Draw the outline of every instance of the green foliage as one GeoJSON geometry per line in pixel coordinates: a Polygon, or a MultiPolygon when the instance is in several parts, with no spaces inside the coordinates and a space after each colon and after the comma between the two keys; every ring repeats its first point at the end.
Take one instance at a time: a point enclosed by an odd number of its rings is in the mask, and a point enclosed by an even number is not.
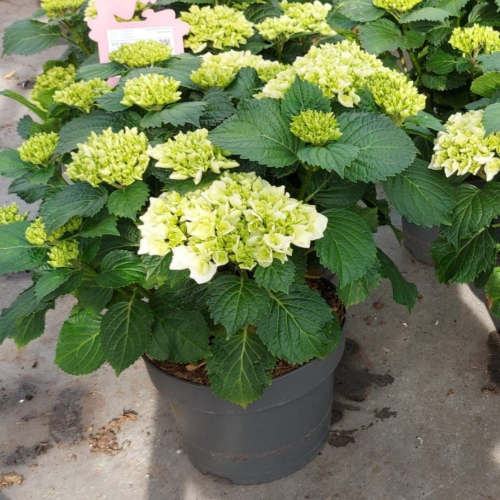
{"type": "Polygon", "coordinates": [[[130,284],[140,282],[145,276],[145,270],[139,257],[135,254],[126,250],[116,250],[106,255],[102,261],[101,266],[101,271],[96,278],[97,283],[103,287],[112,288],[120,288],[130,284]]]}
{"type": "Polygon", "coordinates": [[[500,267],[496,266],[490,276],[486,285],[485,290],[487,297],[489,301],[489,308],[492,314],[500,317],[500,267]]]}
{"type": "Polygon", "coordinates": [[[300,160],[312,166],[317,166],[329,172],[334,171],[342,177],[345,175],[345,169],[349,167],[358,154],[358,148],[349,144],[339,144],[334,141],[323,146],[307,146],[298,150],[298,156],[300,160]]]}
{"type": "Polygon", "coordinates": [[[0,151],[0,175],[14,179],[19,178],[33,171],[33,166],[29,164],[24,162],[20,159],[19,154],[17,150],[9,149],[5,149],[0,151]]]}
{"type": "Polygon", "coordinates": [[[26,56],[36,54],[57,44],[62,36],[61,29],[57,26],[30,20],[21,20],[14,23],[5,29],[3,40],[3,51],[4,55],[12,55],[17,54],[26,56]]]}
{"type": "Polygon", "coordinates": [[[136,181],[128,186],[127,186],[122,189],[116,190],[109,196],[106,204],[108,209],[111,213],[120,217],[126,217],[134,220],[138,211],[141,209],[148,199],[149,193],[149,188],[143,181],[136,181]]]}
{"type": "Polygon", "coordinates": [[[175,127],[182,126],[186,124],[190,124],[200,128],[200,119],[204,112],[208,103],[201,101],[196,102],[174,103],[163,110],[158,112],[151,112],[146,114],[141,121],[141,126],[145,128],[160,127],[163,125],[169,124],[175,127]]]}
{"type": "Polygon", "coordinates": [[[255,282],[261,287],[270,291],[288,293],[291,285],[294,283],[296,267],[292,260],[288,260],[283,264],[279,260],[275,259],[272,264],[268,267],[257,266],[254,274],[255,282]]]}
{"type": "Polygon", "coordinates": [[[310,109],[325,112],[330,112],[331,110],[329,100],[323,94],[320,88],[306,81],[301,80],[299,77],[296,77],[294,82],[286,94],[281,104],[281,108],[284,116],[289,120],[298,115],[303,111],[310,109]]]}
{"type": "Polygon", "coordinates": [[[483,121],[486,136],[495,133],[500,132],[500,103],[495,103],[486,107],[484,112],[483,121]]]}
{"type": "Polygon", "coordinates": [[[471,89],[472,92],[483,97],[491,98],[500,88],[500,72],[489,72],[477,78],[472,82],[471,89]]]}
{"type": "Polygon", "coordinates": [[[380,282],[381,278],[377,263],[377,265],[370,269],[361,277],[350,282],[343,286],[338,288],[337,293],[339,297],[347,307],[355,305],[366,300],[369,296],[372,290],[376,288],[380,282]]]}

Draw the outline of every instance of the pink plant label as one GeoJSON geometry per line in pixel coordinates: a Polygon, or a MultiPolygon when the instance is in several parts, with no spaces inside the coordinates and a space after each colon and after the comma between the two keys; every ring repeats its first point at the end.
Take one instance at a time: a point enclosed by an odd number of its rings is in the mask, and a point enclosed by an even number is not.
{"type": "MultiPolygon", "coordinates": [[[[89,37],[98,43],[99,59],[101,63],[109,62],[109,53],[122,45],[132,43],[141,40],[155,40],[171,47],[173,56],[184,52],[183,37],[189,32],[190,28],[188,24],[176,18],[174,10],[163,10],[155,13],[152,9],[145,10],[142,14],[144,20],[119,22],[116,18],[131,19],[134,15],[137,0],[95,0],[98,17],[87,22],[90,29],[89,37]]],[[[157,0],[149,0],[149,3],[154,4],[157,0]]]]}

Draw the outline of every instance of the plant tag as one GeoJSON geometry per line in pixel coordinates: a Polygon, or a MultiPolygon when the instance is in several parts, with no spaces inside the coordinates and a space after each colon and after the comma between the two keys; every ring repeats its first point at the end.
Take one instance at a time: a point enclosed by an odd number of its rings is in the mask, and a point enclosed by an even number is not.
{"type": "Polygon", "coordinates": [[[137,28],[119,29],[111,29],[107,31],[108,48],[110,52],[117,49],[124,44],[128,44],[143,40],[154,40],[171,47],[172,49],[172,53],[175,54],[175,43],[172,26],[166,27],[137,28]]]}

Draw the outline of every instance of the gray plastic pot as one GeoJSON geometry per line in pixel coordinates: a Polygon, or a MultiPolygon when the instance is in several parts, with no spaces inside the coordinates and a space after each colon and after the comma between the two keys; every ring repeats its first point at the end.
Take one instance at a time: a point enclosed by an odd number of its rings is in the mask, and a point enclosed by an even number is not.
{"type": "Polygon", "coordinates": [[[274,379],[272,385],[265,389],[263,397],[244,409],[228,402],[213,394],[209,387],[185,381],[171,376],[159,369],[146,358],[145,363],[152,381],[156,388],[169,399],[177,426],[183,438],[183,446],[194,466],[203,473],[208,473],[227,478],[237,484],[255,484],[271,481],[288,475],[302,467],[315,457],[326,441],[331,423],[334,380],[334,371],[344,353],[345,339],[343,335],[339,345],[325,360],[315,360],[289,373],[274,379]]]}
{"type": "Polygon", "coordinates": [[[426,264],[434,266],[434,262],[430,254],[432,244],[439,236],[439,230],[437,226],[433,226],[429,228],[424,228],[410,222],[403,217],[402,221],[403,237],[403,244],[417,260],[426,264]]]}

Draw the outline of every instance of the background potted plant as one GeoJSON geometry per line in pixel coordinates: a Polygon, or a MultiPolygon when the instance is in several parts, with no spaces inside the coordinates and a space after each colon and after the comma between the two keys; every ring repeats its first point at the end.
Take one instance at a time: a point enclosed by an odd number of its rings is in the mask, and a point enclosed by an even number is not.
{"type": "MultiPolygon", "coordinates": [[[[380,225],[391,225],[389,203],[377,196],[375,183],[381,182],[392,205],[401,214],[425,226],[447,222],[454,200],[452,188],[438,172],[431,171],[410,138],[419,133],[407,125],[425,107],[425,100],[403,74],[388,68],[349,39],[334,32],[328,24],[329,4],[252,4],[243,11],[227,7],[180,6],[177,14],[192,25],[186,45],[201,55],[171,56],[169,49],[158,42],[141,42],[118,49],[107,64],[99,64],[83,23],[84,7],[59,2],[51,11],[46,1],[50,22],[22,21],[5,32],[4,50],[28,54],[66,37],[72,45],[61,60],[47,62],[29,101],[11,92],[3,92],[33,110],[39,119],[23,117],[17,129],[25,141],[19,149],[0,152],[0,173],[13,179],[9,189],[28,203],[40,202],[37,218],[30,222],[13,206],[3,208],[0,232],[0,273],[31,270],[33,282],[0,316],[0,342],[12,337],[20,348],[43,333],[45,313],[66,293],[78,299],[58,338],[55,363],[68,373],[82,376],[109,362],[118,374],[143,355],[155,385],[168,391],[194,465],[243,483],[272,480],[296,469],[313,457],[328,433],[333,371],[342,353],[339,318],[331,310],[332,286],[320,278],[324,267],[337,277],[337,294],[347,306],[363,301],[384,277],[392,280],[394,301],[411,309],[417,301],[417,289],[403,278],[394,264],[375,244],[373,235],[380,225]],[[209,379],[212,388],[180,381],[162,371],[160,360],[183,365],[209,379]],[[309,363],[270,384],[277,360],[294,365],[309,363]],[[32,39],[21,41],[21,27],[32,30],[32,39]],[[111,89],[103,79],[118,76],[120,83],[111,89]]],[[[94,16],[91,5],[85,11],[88,18],[94,16]]]]}

